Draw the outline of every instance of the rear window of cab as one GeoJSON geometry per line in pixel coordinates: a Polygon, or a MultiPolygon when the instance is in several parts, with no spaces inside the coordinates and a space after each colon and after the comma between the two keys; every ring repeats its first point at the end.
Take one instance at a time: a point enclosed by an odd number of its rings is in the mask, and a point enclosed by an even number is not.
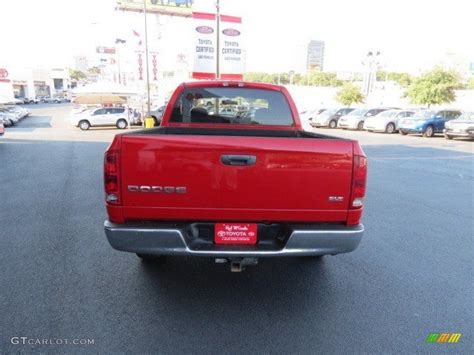
{"type": "Polygon", "coordinates": [[[202,88],[189,88],[184,90],[174,104],[170,122],[175,123],[237,124],[254,125],[269,125],[294,126],[294,121],[289,104],[284,94],[278,91],[261,89],[239,88],[206,87],[202,88]]]}

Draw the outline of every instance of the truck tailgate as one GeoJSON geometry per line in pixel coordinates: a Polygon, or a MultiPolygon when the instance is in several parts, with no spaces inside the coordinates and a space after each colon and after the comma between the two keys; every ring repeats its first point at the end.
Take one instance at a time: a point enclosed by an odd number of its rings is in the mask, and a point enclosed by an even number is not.
{"type": "Polygon", "coordinates": [[[130,134],[122,136],[121,155],[121,180],[123,215],[126,220],[248,221],[341,222],[346,220],[351,190],[353,146],[352,141],[318,138],[193,135],[130,134]]]}

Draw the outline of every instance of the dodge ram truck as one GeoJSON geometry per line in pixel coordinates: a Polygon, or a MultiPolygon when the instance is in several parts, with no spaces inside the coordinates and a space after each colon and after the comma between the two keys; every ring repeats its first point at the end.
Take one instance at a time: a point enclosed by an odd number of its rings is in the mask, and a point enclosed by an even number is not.
{"type": "Polygon", "coordinates": [[[317,257],[350,252],[357,249],[365,229],[361,223],[367,176],[367,158],[357,141],[303,131],[295,103],[285,88],[277,85],[241,82],[203,81],[181,84],[174,92],[164,112],[161,126],[146,130],[138,130],[116,135],[104,156],[105,200],[108,218],[104,226],[109,243],[117,250],[135,253],[145,261],[165,255],[212,257],[217,262],[230,263],[232,271],[240,271],[245,265],[256,264],[260,257],[309,256],[317,257]]]}

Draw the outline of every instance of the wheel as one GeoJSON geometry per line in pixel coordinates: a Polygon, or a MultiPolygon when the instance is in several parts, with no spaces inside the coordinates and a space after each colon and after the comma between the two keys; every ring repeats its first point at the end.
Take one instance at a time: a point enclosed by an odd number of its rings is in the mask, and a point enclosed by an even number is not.
{"type": "Polygon", "coordinates": [[[424,137],[430,138],[434,136],[434,129],[432,125],[429,125],[426,129],[424,133],[423,134],[424,137]]]}
{"type": "Polygon", "coordinates": [[[358,123],[357,130],[363,130],[364,122],[362,121],[358,123]]]}
{"type": "Polygon", "coordinates": [[[83,120],[79,122],[79,128],[82,130],[88,130],[90,128],[90,124],[87,120],[83,120]]]}
{"type": "Polygon", "coordinates": [[[395,132],[396,128],[394,123],[389,123],[386,127],[386,128],[385,132],[391,134],[395,132]]]}
{"type": "Polygon", "coordinates": [[[170,1],[171,0],[161,0],[161,4],[164,5],[169,5],[170,1]]]}
{"type": "Polygon", "coordinates": [[[159,255],[150,254],[136,253],[136,255],[140,258],[142,262],[148,263],[151,262],[155,262],[163,260],[163,257],[159,255]]]}
{"type": "Polygon", "coordinates": [[[443,135],[445,136],[445,139],[452,140],[453,138],[454,137],[447,134],[443,135]]]}
{"type": "Polygon", "coordinates": [[[402,130],[401,130],[398,132],[402,135],[407,135],[408,133],[408,131],[402,130]]]}
{"type": "Polygon", "coordinates": [[[337,122],[335,120],[331,120],[329,123],[329,128],[334,129],[337,127],[337,122]]]}
{"type": "Polygon", "coordinates": [[[127,128],[128,125],[126,120],[122,119],[119,119],[116,124],[116,127],[119,129],[123,129],[127,128]]]}
{"type": "Polygon", "coordinates": [[[186,0],[186,7],[191,7],[192,5],[192,0],[186,0]]]}

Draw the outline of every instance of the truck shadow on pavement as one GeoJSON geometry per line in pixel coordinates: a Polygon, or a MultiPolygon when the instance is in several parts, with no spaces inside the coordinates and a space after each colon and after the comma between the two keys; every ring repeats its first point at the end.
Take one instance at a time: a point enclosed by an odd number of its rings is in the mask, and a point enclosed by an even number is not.
{"type": "Polygon", "coordinates": [[[259,312],[274,312],[277,308],[279,312],[290,314],[295,311],[293,302],[297,303],[300,310],[304,309],[304,305],[312,304],[318,299],[325,299],[331,288],[331,282],[329,276],[326,272],[326,260],[329,256],[319,259],[307,257],[260,258],[257,266],[247,266],[245,270],[239,273],[230,273],[230,264],[215,264],[213,258],[173,257],[169,256],[156,262],[148,263],[137,261],[137,267],[142,275],[143,286],[161,297],[168,298],[189,309],[198,306],[222,308],[223,313],[232,304],[238,305],[239,312],[245,309],[255,309],[255,304],[260,307],[259,312]]]}

